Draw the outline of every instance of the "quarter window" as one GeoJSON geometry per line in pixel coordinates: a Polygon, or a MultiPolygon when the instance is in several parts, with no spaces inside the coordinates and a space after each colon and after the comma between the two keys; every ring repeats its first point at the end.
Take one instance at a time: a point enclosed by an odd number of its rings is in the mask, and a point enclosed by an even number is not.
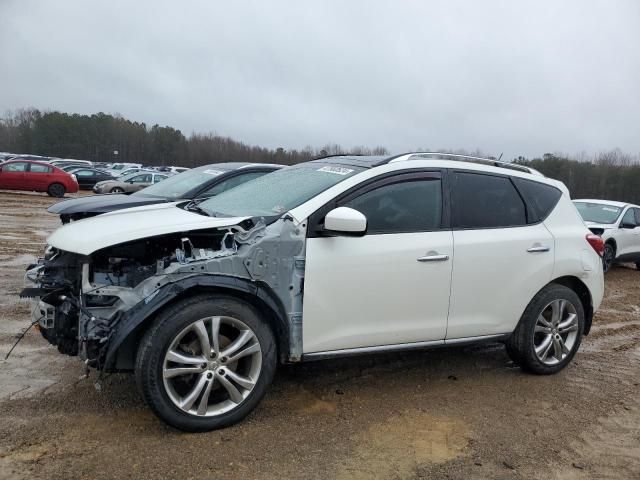
{"type": "Polygon", "coordinates": [[[453,228],[474,229],[506,227],[526,225],[527,221],[526,217],[525,204],[509,178],[505,177],[481,174],[461,172],[454,172],[451,196],[453,228]]]}
{"type": "Polygon", "coordinates": [[[527,209],[528,223],[536,223],[545,219],[557,204],[562,194],[560,190],[550,185],[534,181],[513,177],[511,178],[522,195],[527,205],[527,209]]]}
{"type": "Polygon", "coordinates": [[[442,195],[441,180],[437,178],[409,180],[396,183],[388,184],[372,189],[342,204],[342,205],[359,211],[367,217],[367,234],[380,234],[427,231],[436,230],[440,228],[442,212],[442,195]]]}

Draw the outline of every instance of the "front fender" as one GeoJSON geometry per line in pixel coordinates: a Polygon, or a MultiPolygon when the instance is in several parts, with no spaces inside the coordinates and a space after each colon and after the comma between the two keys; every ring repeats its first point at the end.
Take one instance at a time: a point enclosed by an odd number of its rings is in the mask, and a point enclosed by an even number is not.
{"type": "Polygon", "coordinates": [[[205,289],[212,289],[240,294],[255,299],[258,307],[268,308],[270,320],[273,320],[276,338],[282,358],[286,358],[288,354],[289,324],[286,313],[281,302],[269,287],[263,283],[236,277],[221,275],[200,274],[187,277],[165,285],[150,296],[151,300],[145,299],[123,314],[119,321],[119,325],[109,340],[103,366],[104,371],[126,370],[132,369],[140,331],[144,326],[160,309],[193,291],[205,289]]]}

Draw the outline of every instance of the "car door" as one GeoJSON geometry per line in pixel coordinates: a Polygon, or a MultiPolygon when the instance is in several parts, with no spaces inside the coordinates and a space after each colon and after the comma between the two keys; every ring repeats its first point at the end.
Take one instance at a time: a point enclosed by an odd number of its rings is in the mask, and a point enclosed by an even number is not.
{"type": "Polygon", "coordinates": [[[367,233],[360,237],[322,235],[323,214],[318,221],[311,216],[307,241],[303,309],[303,354],[349,349],[443,341],[446,330],[453,251],[452,232],[446,227],[441,172],[422,172],[409,175],[397,174],[380,179],[347,194],[332,205],[351,207],[367,216],[367,233]]]}
{"type": "Polygon", "coordinates": [[[75,175],[78,181],[79,186],[83,189],[87,189],[92,188],[97,181],[96,176],[96,172],[92,170],[86,169],[81,169],[73,172],[73,175],[75,175]]]}
{"type": "Polygon", "coordinates": [[[148,186],[152,183],[152,174],[143,174],[135,176],[126,182],[128,184],[125,188],[125,192],[133,192],[138,191],[148,186]]]}
{"type": "Polygon", "coordinates": [[[10,162],[2,165],[2,170],[0,173],[0,188],[18,190],[29,190],[30,188],[27,184],[25,176],[28,168],[28,162],[10,162]]]}
{"type": "Polygon", "coordinates": [[[451,202],[453,235],[455,255],[453,266],[451,290],[451,301],[446,340],[507,333],[514,329],[528,303],[540,289],[550,281],[554,264],[554,239],[542,222],[532,223],[527,220],[527,210],[524,200],[511,179],[507,176],[461,171],[451,171],[451,202]]]}
{"type": "Polygon", "coordinates": [[[636,208],[628,207],[622,214],[617,230],[614,235],[616,243],[616,258],[623,261],[632,259],[636,252],[640,251],[640,222],[637,221],[636,208]]]}
{"type": "Polygon", "coordinates": [[[45,191],[53,181],[53,167],[37,163],[30,163],[27,172],[24,174],[28,184],[38,191],[45,191]]]}

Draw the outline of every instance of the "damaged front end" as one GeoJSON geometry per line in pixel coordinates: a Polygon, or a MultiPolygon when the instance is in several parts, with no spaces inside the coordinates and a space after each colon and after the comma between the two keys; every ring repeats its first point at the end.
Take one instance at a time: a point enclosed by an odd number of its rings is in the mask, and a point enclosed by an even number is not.
{"type": "Polygon", "coordinates": [[[62,353],[82,358],[88,366],[107,371],[132,369],[138,342],[145,328],[156,312],[172,301],[194,290],[234,292],[255,303],[271,320],[284,342],[279,348],[283,360],[298,360],[301,354],[302,338],[301,328],[305,229],[290,217],[284,216],[267,225],[263,219],[247,219],[233,226],[178,232],[143,238],[103,248],[86,255],[48,247],[44,257],[28,270],[26,277],[31,285],[23,290],[21,296],[35,298],[34,318],[43,336],[62,353]]]}

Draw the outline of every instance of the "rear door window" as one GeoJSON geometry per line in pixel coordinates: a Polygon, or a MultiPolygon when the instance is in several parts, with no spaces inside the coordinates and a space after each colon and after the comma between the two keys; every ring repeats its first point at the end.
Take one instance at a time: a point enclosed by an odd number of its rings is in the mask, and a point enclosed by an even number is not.
{"type": "Polygon", "coordinates": [[[52,167],[40,164],[35,163],[31,163],[33,164],[30,164],[30,172],[37,173],[51,173],[52,171],[52,167]]]}
{"type": "Polygon", "coordinates": [[[453,172],[452,177],[451,203],[452,211],[452,223],[454,228],[465,229],[478,229],[522,226],[527,224],[527,218],[525,204],[509,177],[465,172],[453,172]]]}

